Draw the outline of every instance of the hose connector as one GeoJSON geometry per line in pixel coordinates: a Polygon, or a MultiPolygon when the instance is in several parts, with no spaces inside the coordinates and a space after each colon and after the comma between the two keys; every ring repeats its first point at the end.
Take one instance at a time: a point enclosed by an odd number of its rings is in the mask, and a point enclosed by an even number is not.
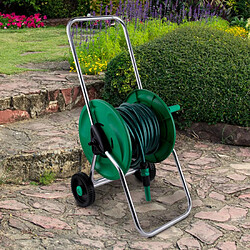
{"type": "Polygon", "coordinates": [[[141,175],[144,188],[146,201],[151,201],[150,184],[150,176],[148,164],[145,163],[141,163],[141,167],[140,171],[141,175]]]}

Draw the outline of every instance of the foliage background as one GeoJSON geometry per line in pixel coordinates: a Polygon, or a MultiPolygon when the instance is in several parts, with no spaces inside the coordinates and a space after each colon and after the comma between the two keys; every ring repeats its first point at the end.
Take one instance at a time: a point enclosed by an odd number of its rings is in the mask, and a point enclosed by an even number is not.
{"type": "MultiPolygon", "coordinates": [[[[39,12],[43,15],[46,15],[50,18],[60,18],[77,16],[82,15],[86,15],[92,11],[99,15],[102,9],[103,13],[106,5],[110,9],[111,4],[113,7],[113,14],[115,14],[115,9],[119,6],[120,0],[113,0],[112,2],[109,0],[4,0],[0,2],[0,10],[5,13],[10,13],[14,12],[21,15],[31,15],[35,13],[39,12]]],[[[250,14],[250,4],[249,0],[172,0],[169,6],[169,1],[163,0],[152,0],[151,4],[158,7],[162,4],[162,8],[168,7],[169,12],[178,10],[184,7],[188,9],[191,7],[193,9],[199,5],[204,6],[208,4],[212,7],[213,10],[217,9],[223,11],[225,18],[242,17],[245,19],[249,18],[250,14]],[[175,6],[175,10],[172,9],[172,6],[175,6]]]]}
{"type": "MultiPolygon", "coordinates": [[[[242,126],[249,126],[249,106],[250,100],[249,96],[250,82],[250,45],[249,41],[217,29],[208,26],[190,22],[168,33],[163,37],[150,42],[134,49],[137,63],[143,86],[147,89],[159,94],[168,105],[180,104],[182,108],[176,120],[180,128],[190,125],[191,122],[223,123],[234,124],[242,126]]],[[[103,95],[104,99],[116,106],[125,101],[126,96],[136,87],[136,82],[133,70],[129,56],[127,52],[123,52],[112,60],[108,64],[103,95]]]]}

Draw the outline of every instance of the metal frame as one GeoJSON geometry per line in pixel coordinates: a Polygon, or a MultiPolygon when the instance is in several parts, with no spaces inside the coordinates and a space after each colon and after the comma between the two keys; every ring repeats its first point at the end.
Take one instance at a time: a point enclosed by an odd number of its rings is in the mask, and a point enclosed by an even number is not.
{"type": "MultiPolygon", "coordinates": [[[[135,226],[142,236],[148,237],[152,237],[168,228],[187,217],[191,211],[192,205],[192,201],[181,167],[175,149],[172,153],[174,157],[175,161],[182,183],[186,196],[188,205],[187,209],[184,213],[170,221],[150,232],[145,232],[142,228],[139,221],[130,193],[126,180],[124,173],[119,165],[108,151],[105,152],[105,154],[117,170],[120,176],[121,183],[125,193],[132,217],[134,221],[135,226]]],[[[101,20],[105,21],[109,20],[113,20],[118,22],[122,25],[129,52],[135,75],[137,83],[139,89],[142,89],[142,86],[137,67],[133,51],[126,26],[124,22],[118,17],[114,16],[102,16],[94,17],[79,17],[71,19],[68,23],[66,28],[69,42],[75,63],[76,68],[82,91],[89,117],[91,125],[93,125],[93,121],[90,109],[89,103],[89,99],[86,86],[83,77],[78,58],[71,33],[71,27],[74,23],[79,22],[94,21],[101,20]]],[[[94,155],[92,161],[90,173],[90,177],[95,188],[108,183],[113,181],[105,178],[101,178],[97,180],[94,180],[94,171],[97,158],[98,156],[94,155]]],[[[133,174],[137,170],[131,169],[127,172],[126,176],[133,174]]]]}

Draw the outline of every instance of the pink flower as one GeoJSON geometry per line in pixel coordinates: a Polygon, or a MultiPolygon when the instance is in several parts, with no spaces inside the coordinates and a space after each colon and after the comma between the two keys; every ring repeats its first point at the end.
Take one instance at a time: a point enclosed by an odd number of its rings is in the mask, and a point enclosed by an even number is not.
{"type": "Polygon", "coordinates": [[[47,18],[46,14],[45,16],[44,14],[43,19],[46,20],[47,18]]]}
{"type": "Polygon", "coordinates": [[[5,29],[7,29],[6,25],[4,28],[5,29]]]}
{"type": "MultiPolygon", "coordinates": [[[[10,28],[16,28],[18,29],[23,27],[34,28],[44,27],[44,23],[41,21],[43,20],[40,13],[37,13],[28,17],[27,17],[24,15],[16,15],[14,12],[10,14],[3,14],[1,11],[0,13],[0,17],[7,23],[6,25],[1,22],[0,23],[0,28],[1,26],[5,29],[10,28]]],[[[45,19],[47,19],[46,15],[42,17],[45,19]]]]}

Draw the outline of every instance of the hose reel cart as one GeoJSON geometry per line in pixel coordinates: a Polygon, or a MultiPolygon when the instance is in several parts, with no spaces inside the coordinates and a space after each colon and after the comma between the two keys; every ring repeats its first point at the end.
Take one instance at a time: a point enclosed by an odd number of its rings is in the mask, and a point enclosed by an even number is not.
{"type": "Polygon", "coordinates": [[[91,164],[90,176],[84,173],[77,173],[72,176],[71,183],[72,192],[78,205],[84,207],[91,205],[95,199],[95,188],[120,178],[133,220],[138,231],[145,237],[151,237],[159,233],[187,217],[191,210],[192,202],[182,170],[176,153],[174,147],[176,134],[174,122],[171,113],[179,110],[179,105],[168,107],[161,98],[152,92],[144,89],[142,87],[131,44],[125,24],[121,19],[115,16],[99,16],[97,17],[80,17],[71,19],[67,26],[67,33],[83,95],[85,101],[85,105],[82,110],[79,121],[79,135],[81,144],[86,157],[91,164]],[[129,94],[125,102],[116,109],[106,101],[97,99],[90,101],[88,95],[82,74],[71,32],[72,25],[77,22],[88,22],[91,21],[116,21],[122,25],[137,83],[138,89],[129,94]],[[146,232],[141,228],[128,187],[125,176],[133,174],[143,183],[147,202],[151,200],[150,189],[150,182],[154,179],[156,172],[154,163],[160,162],[166,159],[172,152],[175,161],[187,199],[188,207],[184,213],[170,221],[150,232],[146,232]],[[103,178],[96,180],[94,178],[94,173],[95,169],[103,178]]]}

